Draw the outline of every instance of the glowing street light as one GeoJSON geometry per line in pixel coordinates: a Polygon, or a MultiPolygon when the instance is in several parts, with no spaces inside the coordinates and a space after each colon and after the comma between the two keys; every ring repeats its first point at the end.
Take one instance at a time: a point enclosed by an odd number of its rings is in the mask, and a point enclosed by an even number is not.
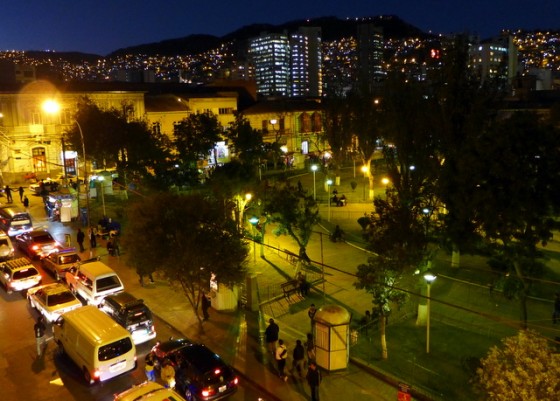
{"type": "Polygon", "coordinates": [[[330,223],[331,215],[331,208],[330,187],[333,182],[331,179],[326,180],[328,191],[327,201],[328,199],[328,220],[330,223]]]}
{"type": "Polygon", "coordinates": [[[364,164],[361,168],[361,172],[362,171],[364,175],[363,192],[363,199],[365,202],[366,198],[366,186],[368,167],[365,165],[364,164]]]}
{"type": "Polygon", "coordinates": [[[256,265],[256,239],[255,228],[259,221],[259,218],[255,216],[252,216],[249,220],[252,226],[253,236],[253,248],[254,262],[256,265]]]}
{"type": "Polygon", "coordinates": [[[433,274],[429,269],[424,275],[424,278],[427,284],[427,296],[426,319],[427,326],[426,341],[426,353],[430,353],[430,306],[431,294],[430,296],[431,285],[435,280],[437,276],[433,274]]]}
{"type": "Polygon", "coordinates": [[[311,165],[311,169],[313,173],[313,199],[316,200],[316,182],[315,178],[318,167],[316,164],[312,164],[314,165],[311,165]]]}

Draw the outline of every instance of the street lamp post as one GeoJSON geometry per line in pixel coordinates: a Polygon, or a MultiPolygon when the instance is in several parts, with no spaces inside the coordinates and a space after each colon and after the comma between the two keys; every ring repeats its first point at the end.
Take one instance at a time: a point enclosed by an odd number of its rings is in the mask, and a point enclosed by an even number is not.
{"type": "Polygon", "coordinates": [[[78,121],[74,120],[79,130],[82,147],[83,158],[84,168],[84,187],[86,194],[86,206],[87,220],[86,218],[87,227],[90,227],[90,194],[88,178],[87,165],[86,156],[85,143],[82,128],[78,121]]]}
{"type": "Polygon", "coordinates": [[[328,194],[327,198],[328,204],[328,220],[330,223],[331,215],[331,208],[330,187],[333,182],[331,179],[328,179],[327,182],[328,194]]]}
{"type": "Polygon", "coordinates": [[[361,171],[362,171],[364,176],[363,187],[363,197],[364,203],[366,200],[366,184],[368,167],[364,165],[364,166],[361,167],[361,171]]]}
{"type": "Polygon", "coordinates": [[[256,240],[255,227],[258,223],[259,222],[259,218],[255,216],[252,216],[249,220],[252,226],[253,236],[253,248],[254,262],[256,265],[256,240]]]}
{"type": "Polygon", "coordinates": [[[319,167],[315,164],[311,165],[311,167],[313,174],[313,199],[316,200],[316,179],[315,181],[316,176],[316,172],[318,168],[319,167]]]}
{"type": "Polygon", "coordinates": [[[431,296],[430,292],[431,288],[431,284],[435,281],[436,277],[429,269],[424,275],[424,278],[427,284],[427,296],[426,319],[427,330],[426,335],[426,353],[430,353],[430,306],[431,296]]]}

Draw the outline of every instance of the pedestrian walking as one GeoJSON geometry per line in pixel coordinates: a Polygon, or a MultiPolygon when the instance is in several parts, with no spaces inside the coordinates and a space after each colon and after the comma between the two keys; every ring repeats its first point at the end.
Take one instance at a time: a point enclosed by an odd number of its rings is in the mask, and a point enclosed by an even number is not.
{"type": "Polygon", "coordinates": [[[24,194],[23,201],[23,205],[27,213],[28,211],[29,213],[29,200],[27,196],[25,195],[24,194]]]}
{"type": "Polygon", "coordinates": [[[209,320],[209,313],[208,311],[211,305],[211,303],[209,299],[204,291],[202,291],[201,306],[202,311],[203,313],[204,321],[209,320]]]}
{"type": "Polygon", "coordinates": [[[302,344],[301,340],[298,339],[294,348],[292,356],[293,360],[292,373],[295,377],[296,372],[302,380],[305,378],[305,374],[304,370],[305,364],[305,349],[302,344]]]}
{"type": "Polygon", "coordinates": [[[89,230],[89,235],[90,245],[92,249],[95,248],[96,248],[96,235],[95,231],[91,226],[89,230]]]}
{"type": "Polygon", "coordinates": [[[556,324],[560,319],[560,292],[557,292],[555,297],[553,315],[553,324],[556,324]]]}
{"type": "Polygon", "coordinates": [[[275,354],[275,358],[277,363],[277,368],[279,377],[285,381],[287,381],[288,377],[285,372],[285,368],[288,352],[286,347],[282,339],[279,339],[275,354]]]}
{"type": "Polygon", "coordinates": [[[309,308],[308,311],[308,315],[310,319],[311,328],[311,332],[313,332],[313,325],[314,317],[317,311],[315,304],[312,303],[309,308]]]}
{"type": "Polygon", "coordinates": [[[7,201],[8,203],[12,203],[13,201],[12,195],[11,191],[12,191],[8,184],[5,186],[5,190],[7,201]]]}
{"type": "Polygon", "coordinates": [[[46,328],[43,316],[39,316],[34,326],[35,337],[36,341],[37,354],[39,358],[42,356],[44,343],[44,339],[46,328]]]}
{"type": "Polygon", "coordinates": [[[307,340],[305,343],[305,347],[308,360],[308,365],[312,362],[316,361],[315,360],[315,350],[313,336],[310,332],[307,335],[307,340]]]}
{"type": "Polygon", "coordinates": [[[156,381],[156,375],[155,368],[156,362],[154,356],[151,351],[146,355],[145,360],[145,373],[148,380],[149,381],[156,381]]]}
{"type": "Polygon", "coordinates": [[[18,190],[20,198],[20,202],[23,202],[24,189],[21,185],[18,190]]]}
{"type": "Polygon", "coordinates": [[[276,344],[278,340],[279,336],[279,327],[274,321],[274,319],[270,318],[269,323],[265,331],[265,340],[267,344],[268,351],[272,354],[274,354],[276,350],[276,344]]]}
{"type": "Polygon", "coordinates": [[[164,360],[160,375],[164,383],[166,388],[174,388],[175,386],[175,370],[173,366],[169,360],[164,360]]]}
{"type": "Polygon", "coordinates": [[[83,231],[79,228],[78,227],[77,236],[77,242],[79,246],[80,252],[84,252],[85,249],[83,245],[85,239],[85,235],[83,231]]]}
{"type": "Polygon", "coordinates": [[[319,401],[319,387],[322,380],[322,376],[315,362],[311,362],[307,371],[306,378],[311,390],[311,401],[319,401]]]}

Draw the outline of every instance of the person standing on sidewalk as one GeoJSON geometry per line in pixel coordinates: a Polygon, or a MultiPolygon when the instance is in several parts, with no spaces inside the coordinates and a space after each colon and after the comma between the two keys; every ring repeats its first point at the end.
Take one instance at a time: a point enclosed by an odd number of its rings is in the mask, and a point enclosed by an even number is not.
{"type": "Polygon", "coordinates": [[[89,237],[91,249],[96,248],[96,235],[95,230],[91,227],[90,226],[89,233],[89,237]]]}
{"type": "Polygon", "coordinates": [[[300,339],[296,340],[296,345],[293,351],[293,362],[292,373],[295,377],[297,370],[297,373],[303,381],[305,377],[304,373],[305,357],[305,349],[300,339]]]}
{"type": "Polygon", "coordinates": [[[308,360],[308,365],[315,361],[315,352],[313,336],[310,332],[307,335],[307,340],[305,344],[305,347],[308,360]]]}
{"type": "Polygon", "coordinates": [[[271,317],[269,320],[269,325],[265,331],[265,340],[267,344],[268,351],[272,354],[274,354],[276,350],[276,344],[279,338],[279,327],[274,321],[271,317]]]}
{"type": "Polygon", "coordinates": [[[43,351],[44,337],[46,329],[46,328],[42,314],[37,320],[34,326],[35,338],[36,340],[37,354],[39,358],[42,356],[43,351]]]}
{"type": "Polygon", "coordinates": [[[311,390],[311,401],[319,401],[319,387],[322,380],[321,374],[315,362],[311,362],[307,371],[306,378],[311,390]]]}
{"type": "Polygon", "coordinates": [[[314,317],[317,311],[317,310],[314,303],[312,303],[309,308],[308,311],[308,315],[310,319],[311,331],[312,333],[313,329],[313,323],[314,317]]]}
{"type": "Polygon", "coordinates": [[[83,244],[85,239],[85,235],[83,231],[79,228],[78,227],[77,236],[77,242],[79,246],[80,252],[84,252],[85,249],[84,248],[83,244]]]}
{"type": "Polygon", "coordinates": [[[24,203],[23,202],[24,189],[21,185],[18,190],[20,198],[20,202],[24,203]]]}
{"type": "Polygon", "coordinates": [[[203,290],[202,292],[201,299],[201,307],[203,314],[203,320],[205,321],[209,320],[209,313],[208,311],[211,305],[211,303],[206,294],[203,290]]]}
{"type": "Polygon", "coordinates": [[[5,187],[5,191],[7,200],[7,203],[12,203],[13,201],[11,190],[12,189],[8,186],[10,185],[6,185],[5,187]]]}
{"type": "Polygon", "coordinates": [[[29,200],[27,196],[25,195],[24,194],[23,201],[23,205],[27,213],[29,213],[29,200]]]}
{"type": "Polygon", "coordinates": [[[279,339],[278,343],[278,347],[276,348],[275,357],[277,364],[277,368],[279,377],[285,381],[287,381],[288,377],[285,372],[285,368],[287,357],[288,352],[286,347],[282,339],[279,339]]]}

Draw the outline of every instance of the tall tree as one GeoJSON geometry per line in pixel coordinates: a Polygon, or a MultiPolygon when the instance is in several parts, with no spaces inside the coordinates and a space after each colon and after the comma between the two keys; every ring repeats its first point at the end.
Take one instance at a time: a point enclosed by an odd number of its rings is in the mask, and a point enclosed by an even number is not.
{"type": "Polygon", "coordinates": [[[141,272],[157,270],[162,271],[169,280],[180,287],[197,317],[202,330],[202,319],[198,312],[201,298],[201,290],[206,289],[212,278],[230,287],[244,281],[246,271],[244,266],[249,250],[242,236],[222,203],[212,198],[195,195],[184,196],[166,193],[139,201],[128,210],[128,225],[123,235],[122,244],[126,249],[127,261],[141,272]]]}
{"type": "Polygon", "coordinates": [[[262,131],[257,130],[251,127],[249,120],[245,118],[240,114],[237,114],[234,122],[230,125],[226,131],[226,135],[232,142],[236,157],[241,163],[252,166],[256,168],[260,168],[261,160],[265,157],[263,135],[262,131]]]}
{"type": "Polygon", "coordinates": [[[542,120],[536,113],[518,112],[494,125],[480,134],[476,143],[476,152],[479,156],[478,164],[472,166],[471,174],[478,179],[476,190],[477,194],[476,217],[487,240],[492,247],[494,256],[509,273],[507,296],[520,299],[522,325],[526,328],[527,316],[526,301],[531,289],[531,282],[528,277],[537,276],[541,270],[541,255],[536,245],[544,244],[552,238],[552,229],[556,227],[555,219],[560,209],[560,131],[547,121],[542,120]]]}
{"type": "Polygon", "coordinates": [[[275,231],[275,235],[288,235],[296,242],[299,248],[300,262],[305,262],[308,260],[306,248],[313,231],[314,226],[320,221],[318,206],[312,195],[308,195],[306,191],[290,185],[286,180],[282,182],[277,182],[275,186],[268,191],[265,206],[265,211],[268,217],[269,223],[276,223],[277,227],[275,231]]]}
{"type": "Polygon", "coordinates": [[[458,35],[443,60],[443,67],[430,76],[430,80],[432,89],[429,94],[438,106],[434,114],[437,118],[437,123],[432,125],[432,132],[439,142],[439,151],[433,154],[442,162],[438,182],[438,196],[447,209],[444,219],[445,226],[444,245],[452,251],[452,266],[459,267],[461,252],[472,252],[479,240],[473,201],[473,189],[477,186],[470,171],[477,158],[468,151],[470,145],[476,138],[480,132],[490,125],[495,117],[499,97],[489,79],[485,85],[481,85],[480,81],[473,70],[469,68],[469,42],[466,35],[458,35]]]}
{"type": "Polygon", "coordinates": [[[210,153],[214,151],[216,143],[222,139],[222,134],[223,130],[216,116],[212,112],[206,113],[192,114],[175,125],[174,138],[174,143],[177,154],[177,158],[183,173],[183,176],[187,184],[194,184],[198,182],[198,163],[207,159],[210,153]]]}

